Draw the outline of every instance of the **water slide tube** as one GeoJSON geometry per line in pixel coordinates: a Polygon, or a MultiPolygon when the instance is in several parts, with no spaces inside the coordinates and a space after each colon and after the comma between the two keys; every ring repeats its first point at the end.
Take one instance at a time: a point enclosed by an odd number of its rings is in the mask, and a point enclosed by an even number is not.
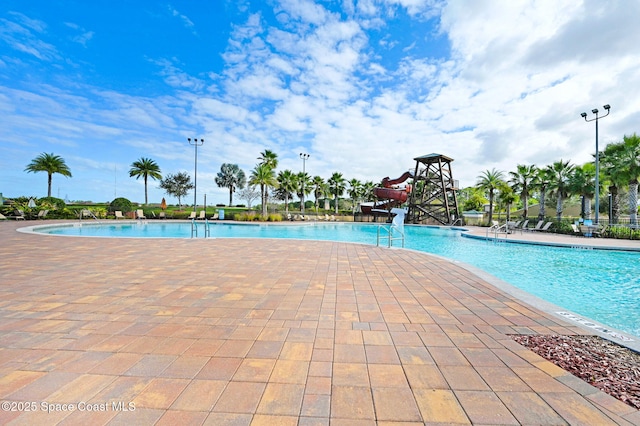
{"type": "Polygon", "coordinates": [[[364,214],[368,214],[372,212],[372,210],[387,210],[392,207],[398,206],[407,201],[408,196],[412,189],[410,185],[406,185],[405,188],[401,189],[394,188],[394,186],[402,183],[413,176],[410,172],[406,172],[398,178],[392,179],[385,177],[382,182],[383,187],[374,189],[374,193],[380,201],[371,206],[362,205],[361,208],[364,214]]]}

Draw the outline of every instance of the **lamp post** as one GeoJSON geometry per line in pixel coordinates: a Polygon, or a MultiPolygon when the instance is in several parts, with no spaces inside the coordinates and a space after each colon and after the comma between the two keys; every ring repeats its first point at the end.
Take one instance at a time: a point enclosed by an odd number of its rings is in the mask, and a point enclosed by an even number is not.
{"type": "Polygon", "coordinates": [[[304,202],[305,196],[305,188],[304,186],[305,182],[305,178],[306,170],[305,172],[306,161],[310,156],[309,154],[305,153],[300,153],[300,158],[302,159],[303,163],[302,187],[301,189],[302,194],[301,201],[301,213],[304,214],[305,210],[304,202]]]}
{"type": "Polygon", "coordinates": [[[194,178],[194,204],[193,211],[196,212],[197,200],[197,158],[198,146],[202,146],[204,143],[204,139],[197,140],[199,139],[196,138],[190,139],[192,138],[187,138],[190,145],[194,146],[195,148],[195,155],[194,178]]]}
{"type": "Polygon", "coordinates": [[[595,165],[596,169],[595,173],[595,224],[597,225],[599,222],[599,194],[600,190],[599,179],[599,158],[598,135],[598,121],[603,118],[609,115],[610,111],[610,106],[611,105],[607,104],[602,107],[606,110],[606,114],[602,116],[598,116],[599,112],[598,108],[591,110],[595,117],[587,120],[587,113],[583,112],[581,115],[587,123],[588,122],[595,121],[595,147],[596,151],[595,158],[595,165]]]}

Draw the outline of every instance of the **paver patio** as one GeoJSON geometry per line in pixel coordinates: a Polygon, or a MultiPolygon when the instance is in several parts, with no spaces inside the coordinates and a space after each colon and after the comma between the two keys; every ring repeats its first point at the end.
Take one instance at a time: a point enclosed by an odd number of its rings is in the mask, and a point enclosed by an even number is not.
{"type": "Polygon", "coordinates": [[[15,229],[30,223],[0,222],[0,398],[3,402],[0,424],[110,424],[276,425],[471,424],[640,424],[640,413],[564,371],[513,341],[507,334],[530,333],[587,334],[585,330],[512,297],[457,264],[425,254],[355,244],[277,240],[217,239],[110,239],[45,236],[16,233],[15,229]]]}

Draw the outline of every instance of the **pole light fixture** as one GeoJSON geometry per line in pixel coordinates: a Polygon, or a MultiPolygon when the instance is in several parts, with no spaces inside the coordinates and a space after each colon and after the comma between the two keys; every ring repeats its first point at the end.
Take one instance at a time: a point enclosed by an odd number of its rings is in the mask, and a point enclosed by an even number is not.
{"type": "Polygon", "coordinates": [[[310,157],[310,154],[304,153],[300,153],[299,155],[303,162],[303,166],[302,185],[301,190],[302,194],[301,201],[301,213],[304,214],[305,210],[305,186],[304,188],[305,182],[305,176],[306,172],[305,168],[306,164],[306,160],[310,157]]]}
{"type": "Polygon", "coordinates": [[[204,143],[204,139],[193,138],[187,138],[189,144],[195,147],[195,151],[194,182],[194,202],[193,211],[196,212],[197,200],[197,158],[198,146],[202,146],[204,143]]]}
{"type": "Polygon", "coordinates": [[[611,106],[607,104],[602,107],[606,110],[606,114],[599,116],[599,110],[595,107],[591,112],[596,116],[588,120],[586,112],[582,112],[581,116],[586,122],[590,122],[595,121],[595,151],[596,149],[595,158],[596,173],[595,176],[595,224],[597,225],[599,222],[599,194],[600,190],[599,177],[599,157],[598,134],[598,121],[603,118],[609,115],[611,106]]]}

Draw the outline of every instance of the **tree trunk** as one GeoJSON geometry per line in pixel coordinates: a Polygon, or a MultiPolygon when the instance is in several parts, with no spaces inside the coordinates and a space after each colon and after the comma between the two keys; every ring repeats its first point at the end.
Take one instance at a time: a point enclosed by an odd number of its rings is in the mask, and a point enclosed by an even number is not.
{"type": "Polygon", "coordinates": [[[557,221],[560,222],[562,218],[563,206],[563,199],[562,195],[559,194],[558,196],[556,209],[556,213],[557,221]]]}
{"type": "Polygon", "coordinates": [[[234,189],[233,186],[229,186],[229,207],[232,207],[232,197],[234,189]]]}
{"type": "Polygon", "coordinates": [[[489,226],[492,226],[493,216],[493,211],[494,195],[493,190],[490,190],[489,195],[489,217],[488,221],[489,226]]]}
{"type": "MultiPolygon", "coordinates": [[[[145,205],[149,204],[148,203],[148,199],[147,184],[147,177],[146,174],[144,178],[145,196],[145,205]]],[[[194,207],[195,209],[195,206],[194,207]]]]}
{"type": "Polygon", "coordinates": [[[528,197],[523,197],[523,218],[526,219],[528,215],[528,206],[529,208],[528,201],[528,197]]]}
{"type": "Polygon", "coordinates": [[[611,195],[611,214],[610,223],[614,224],[618,223],[620,208],[620,202],[619,197],[618,190],[617,186],[610,186],[609,191],[611,195]]]}
{"type": "Polygon", "coordinates": [[[539,220],[543,220],[545,216],[545,206],[546,190],[542,189],[540,193],[539,208],[539,213],[538,218],[539,220]]]}
{"type": "Polygon", "coordinates": [[[48,173],[48,197],[51,197],[52,179],[52,173],[48,173]]]}
{"type": "Polygon", "coordinates": [[[629,208],[630,222],[633,226],[637,224],[637,210],[638,188],[638,180],[634,180],[629,182],[629,208]]]}
{"type": "Polygon", "coordinates": [[[591,218],[591,198],[586,196],[584,198],[584,219],[590,220],[591,218]]]}

